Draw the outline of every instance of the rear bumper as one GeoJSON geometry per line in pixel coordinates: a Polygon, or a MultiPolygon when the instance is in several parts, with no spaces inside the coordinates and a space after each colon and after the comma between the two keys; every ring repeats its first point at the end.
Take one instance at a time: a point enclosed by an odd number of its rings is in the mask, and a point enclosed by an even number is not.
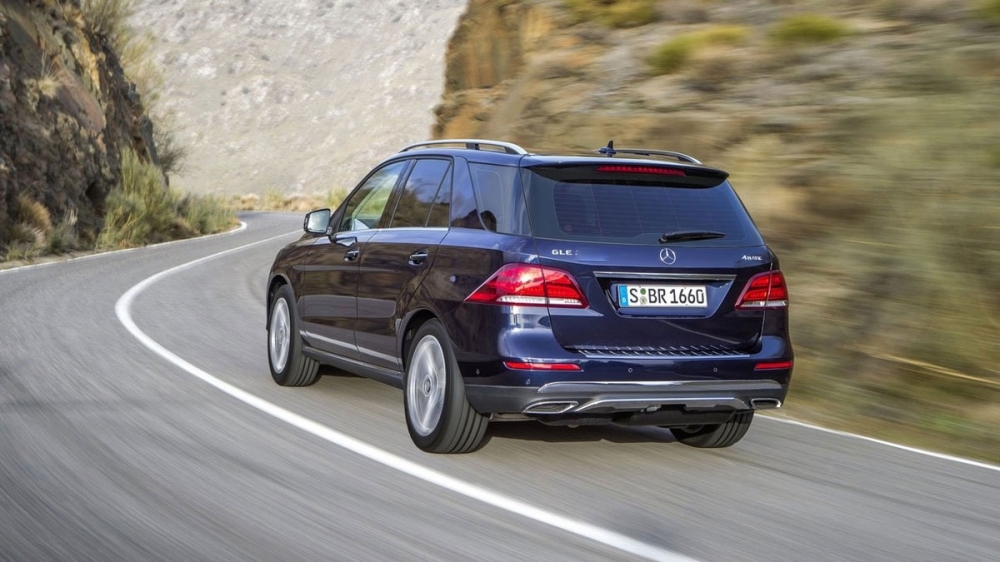
{"type": "MultiPolygon", "coordinates": [[[[779,408],[787,395],[788,386],[777,381],[766,379],[762,380],[678,381],[603,381],[585,382],[561,381],[533,387],[466,385],[466,395],[471,405],[480,413],[501,414],[519,414],[544,421],[550,419],[589,417],[614,419],[628,417],[635,413],[652,414],[656,412],[678,414],[703,414],[718,413],[727,415],[739,410],[779,408]]],[[[649,425],[666,425],[651,417],[649,425]]]]}

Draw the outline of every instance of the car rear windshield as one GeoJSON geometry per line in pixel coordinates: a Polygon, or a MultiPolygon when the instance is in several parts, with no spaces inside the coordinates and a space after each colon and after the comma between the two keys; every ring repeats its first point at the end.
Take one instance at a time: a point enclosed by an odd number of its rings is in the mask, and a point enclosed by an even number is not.
{"type": "Polygon", "coordinates": [[[731,186],[723,176],[689,170],[675,175],[663,172],[675,169],[653,167],[576,166],[572,167],[535,167],[524,169],[522,178],[535,237],[571,241],[589,241],[628,244],[658,244],[661,236],[680,233],[710,233],[704,241],[690,241],[682,243],[736,246],[741,245],[762,245],[763,241],[731,186]]]}

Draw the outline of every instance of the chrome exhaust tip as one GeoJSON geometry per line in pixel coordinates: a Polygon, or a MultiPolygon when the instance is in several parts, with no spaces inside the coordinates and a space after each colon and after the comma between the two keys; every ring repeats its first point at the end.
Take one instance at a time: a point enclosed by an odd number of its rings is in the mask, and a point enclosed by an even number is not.
{"type": "Polygon", "coordinates": [[[750,400],[751,407],[755,410],[776,409],[782,406],[781,400],[771,398],[758,398],[750,400]]]}
{"type": "Polygon", "coordinates": [[[542,414],[546,415],[561,414],[566,412],[576,407],[579,403],[575,401],[546,401],[532,404],[525,408],[522,413],[535,415],[542,414]]]}

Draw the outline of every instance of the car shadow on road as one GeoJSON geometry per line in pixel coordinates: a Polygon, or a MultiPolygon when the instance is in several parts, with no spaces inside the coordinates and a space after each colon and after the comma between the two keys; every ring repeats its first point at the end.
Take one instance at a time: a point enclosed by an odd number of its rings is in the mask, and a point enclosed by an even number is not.
{"type": "Polygon", "coordinates": [[[501,422],[491,424],[487,432],[486,441],[495,438],[547,442],[583,442],[640,443],[673,443],[677,440],[668,429],[653,427],[630,427],[611,425],[569,427],[561,426],[547,426],[539,422],[501,422]]]}

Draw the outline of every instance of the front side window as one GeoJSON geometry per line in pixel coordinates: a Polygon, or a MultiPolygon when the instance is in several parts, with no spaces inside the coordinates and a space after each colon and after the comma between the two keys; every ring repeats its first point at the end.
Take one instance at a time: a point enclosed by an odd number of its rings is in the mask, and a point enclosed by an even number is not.
{"type": "Polygon", "coordinates": [[[377,227],[387,206],[391,194],[400,176],[406,168],[407,161],[400,161],[388,165],[380,169],[368,178],[360,188],[355,191],[347,205],[338,231],[364,230],[377,227]]]}
{"type": "MultiPolygon", "coordinates": [[[[451,164],[449,160],[427,159],[422,159],[417,161],[407,180],[396,207],[390,226],[394,228],[403,227],[424,227],[428,220],[437,199],[438,192],[445,190],[444,185],[451,164]]],[[[450,189],[447,189],[448,197],[450,202],[450,189]]]]}

